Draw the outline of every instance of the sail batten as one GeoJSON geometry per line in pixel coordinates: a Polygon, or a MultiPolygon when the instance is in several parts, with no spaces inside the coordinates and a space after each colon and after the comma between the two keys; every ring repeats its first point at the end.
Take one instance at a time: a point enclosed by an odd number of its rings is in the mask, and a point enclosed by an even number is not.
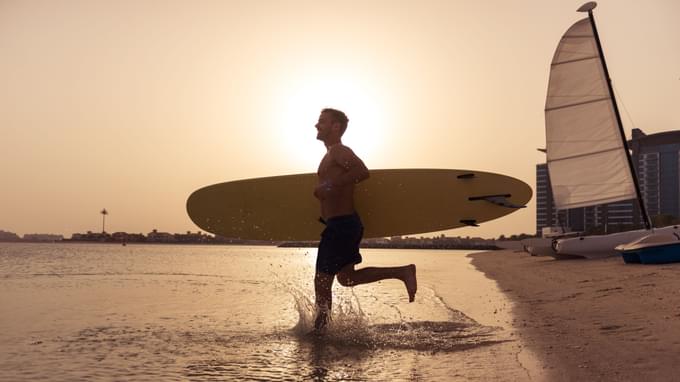
{"type": "Polygon", "coordinates": [[[612,152],[617,150],[619,149],[608,149],[606,150],[600,151],[595,153],[591,153],[579,155],[575,155],[570,157],[558,158],[552,160],[552,162],[561,161],[566,161],[575,159],[582,158],[590,156],[594,154],[612,152]]]}
{"type": "Polygon", "coordinates": [[[599,57],[598,56],[595,56],[591,57],[587,57],[576,59],[566,61],[558,62],[551,63],[552,68],[553,67],[566,64],[570,64],[571,63],[580,61],[593,60],[599,59],[599,57]]]}
{"type": "Polygon", "coordinates": [[[562,37],[553,56],[545,108],[547,162],[555,205],[559,209],[575,208],[633,199],[637,197],[634,181],[628,163],[628,155],[617,119],[595,34],[588,17],[573,24],[562,37]]]}
{"type": "MultiPolygon", "coordinates": [[[[577,103],[559,106],[550,109],[546,108],[545,111],[551,111],[578,106],[582,105],[610,100],[609,96],[604,98],[595,99],[591,100],[577,103]]],[[[571,95],[567,95],[569,96],[560,96],[563,97],[568,97],[572,98],[575,96],[571,95]]],[[[557,97],[559,96],[555,96],[553,97],[557,97]]]]}

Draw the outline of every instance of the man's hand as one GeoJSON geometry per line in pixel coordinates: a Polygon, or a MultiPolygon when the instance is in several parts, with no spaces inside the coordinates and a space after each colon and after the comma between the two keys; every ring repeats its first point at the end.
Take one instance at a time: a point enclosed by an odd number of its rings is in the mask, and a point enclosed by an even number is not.
{"type": "Polygon", "coordinates": [[[317,199],[321,200],[325,200],[328,196],[333,190],[333,183],[330,181],[324,181],[317,185],[317,186],[314,191],[314,195],[317,199]]]}

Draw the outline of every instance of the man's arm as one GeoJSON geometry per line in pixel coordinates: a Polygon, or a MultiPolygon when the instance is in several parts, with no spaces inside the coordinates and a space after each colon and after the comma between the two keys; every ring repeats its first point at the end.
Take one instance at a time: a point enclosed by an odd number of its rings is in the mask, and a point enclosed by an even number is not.
{"type": "Polygon", "coordinates": [[[334,179],[331,180],[334,186],[345,186],[353,183],[355,184],[369,178],[369,171],[363,162],[352,150],[345,146],[338,146],[331,151],[331,158],[339,165],[346,170],[345,172],[334,179]]]}

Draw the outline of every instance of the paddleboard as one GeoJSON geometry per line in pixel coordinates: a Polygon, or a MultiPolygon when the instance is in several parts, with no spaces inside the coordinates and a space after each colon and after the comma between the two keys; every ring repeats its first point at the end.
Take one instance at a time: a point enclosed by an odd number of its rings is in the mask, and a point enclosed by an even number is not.
{"type": "MultiPolygon", "coordinates": [[[[532,190],[526,183],[511,177],[487,172],[444,169],[382,169],[370,171],[370,178],[355,186],[355,208],[364,223],[364,238],[387,237],[432,232],[477,224],[504,216],[524,206],[532,197],[532,190]]],[[[205,231],[228,238],[251,240],[293,241],[318,241],[324,226],[319,220],[320,204],[312,193],[318,181],[316,173],[308,173],[240,180],[207,186],[192,193],[187,200],[187,212],[193,222],[205,231]]]]}

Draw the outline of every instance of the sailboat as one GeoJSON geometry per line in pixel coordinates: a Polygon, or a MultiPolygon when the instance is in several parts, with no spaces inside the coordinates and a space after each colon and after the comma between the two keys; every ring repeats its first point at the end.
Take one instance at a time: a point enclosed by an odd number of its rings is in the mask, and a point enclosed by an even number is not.
{"type": "MultiPolygon", "coordinates": [[[[555,205],[558,210],[591,206],[634,199],[637,201],[645,229],[608,235],[588,236],[558,239],[553,245],[557,254],[596,258],[617,255],[616,247],[621,244],[629,243],[652,233],[652,227],[642,197],[602,49],[593,14],[597,2],[588,2],[579,7],[578,12],[587,12],[589,16],[574,23],[561,38],[552,60],[545,110],[546,142],[547,163],[555,205]]],[[[678,226],[659,229],[665,233],[680,232],[678,226]]]]}

